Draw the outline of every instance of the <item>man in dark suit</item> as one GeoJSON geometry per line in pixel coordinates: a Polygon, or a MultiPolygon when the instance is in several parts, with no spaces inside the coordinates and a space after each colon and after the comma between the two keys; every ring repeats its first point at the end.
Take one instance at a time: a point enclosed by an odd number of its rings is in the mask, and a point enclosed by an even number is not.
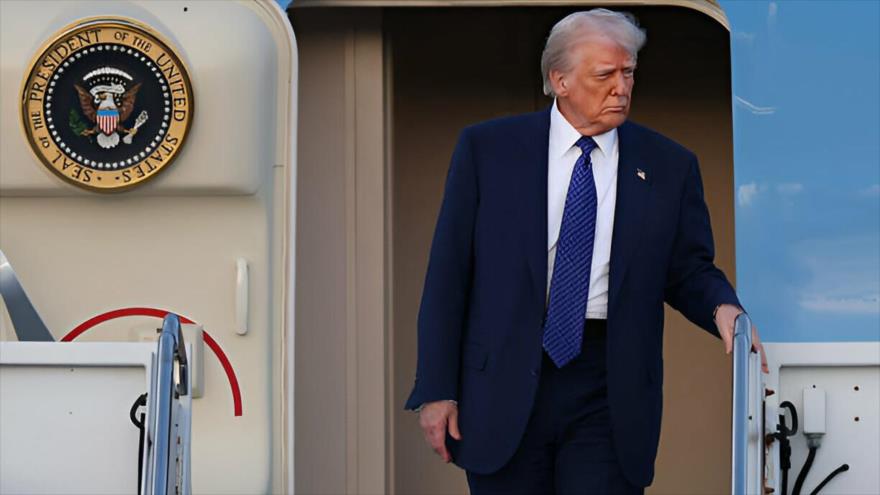
{"type": "MultiPolygon", "coordinates": [[[[551,109],[487,122],[463,129],[453,155],[433,242],[418,321],[418,366],[415,385],[405,408],[418,410],[426,440],[441,457],[466,469],[471,493],[640,493],[651,483],[660,430],[662,399],[662,338],[664,301],[711,334],[723,339],[727,353],[731,351],[734,320],[742,310],[733,288],[714,263],[713,241],[697,159],[690,151],[655,132],[626,120],[630,107],[637,53],[646,37],[630,16],[602,9],[571,14],[553,27],[541,59],[545,93],[556,98],[551,109]]],[[[767,364],[757,334],[753,329],[754,346],[767,364]]]]}

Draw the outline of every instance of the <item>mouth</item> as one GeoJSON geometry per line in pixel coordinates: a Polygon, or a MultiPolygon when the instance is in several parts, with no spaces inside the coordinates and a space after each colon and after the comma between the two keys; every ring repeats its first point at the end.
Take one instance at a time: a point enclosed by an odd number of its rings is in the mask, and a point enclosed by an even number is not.
{"type": "Polygon", "coordinates": [[[620,106],[616,106],[606,107],[604,111],[606,112],[613,113],[621,113],[625,111],[626,107],[622,105],[620,106]]]}

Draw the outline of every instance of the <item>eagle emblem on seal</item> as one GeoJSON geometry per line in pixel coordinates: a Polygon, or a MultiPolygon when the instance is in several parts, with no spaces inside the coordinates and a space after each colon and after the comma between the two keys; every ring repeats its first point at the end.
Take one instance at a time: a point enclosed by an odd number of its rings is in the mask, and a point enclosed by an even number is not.
{"type": "Polygon", "coordinates": [[[134,110],[136,99],[141,83],[131,84],[133,78],[124,71],[111,67],[102,67],[86,74],[82,81],[89,89],[79,84],[73,84],[77,92],[82,113],[92,126],[80,131],[81,136],[95,136],[99,146],[105,149],[115,148],[120,142],[120,133],[125,135],[121,140],[130,145],[138,129],[148,118],[147,112],[143,110],[132,127],[127,128],[123,125],[130,117],[134,110]],[[126,82],[131,86],[126,88],[126,82]]]}

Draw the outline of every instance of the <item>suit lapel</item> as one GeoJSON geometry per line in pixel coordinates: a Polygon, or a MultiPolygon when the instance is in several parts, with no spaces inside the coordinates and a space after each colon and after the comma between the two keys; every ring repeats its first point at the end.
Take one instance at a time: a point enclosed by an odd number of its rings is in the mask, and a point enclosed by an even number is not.
{"type": "Polygon", "coordinates": [[[626,122],[618,128],[619,150],[617,189],[610,260],[608,314],[617,303],[618,296],[635,248],[639,243],[643,229],[644,214],[648,203],[652,176],[650,166],[642,157],[634,128],[626,122]]]}
{"type": "Polygon", "coordinates": [[[519,141],[524,147],[523,159],[524,181],[524,196],[522,200],[525,239],[524,245],[534,292],[539,297],[541,308],[545,303],[547,278],[547,208],[548,156],[550,117],[550,107],[534,114],[534,118],[529,120],[519,141]]]}

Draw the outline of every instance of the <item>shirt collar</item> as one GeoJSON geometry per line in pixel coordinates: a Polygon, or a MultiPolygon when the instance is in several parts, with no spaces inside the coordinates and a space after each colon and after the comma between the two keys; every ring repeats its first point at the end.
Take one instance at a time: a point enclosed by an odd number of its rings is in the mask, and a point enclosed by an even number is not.
{"type": "MultiPolygon", "coordinates": [[[[565,118],[558,109],[557,102],[554,98],[550,119],[549,150],[551,158],[560,158],[580,139],[581,135],[565,118]]],[[[617,143],[617,129],[615,128],[600,134],[592,136],[597,145],[600,150],[606,157],[610,157],[613,150],[617,143]]]]}

